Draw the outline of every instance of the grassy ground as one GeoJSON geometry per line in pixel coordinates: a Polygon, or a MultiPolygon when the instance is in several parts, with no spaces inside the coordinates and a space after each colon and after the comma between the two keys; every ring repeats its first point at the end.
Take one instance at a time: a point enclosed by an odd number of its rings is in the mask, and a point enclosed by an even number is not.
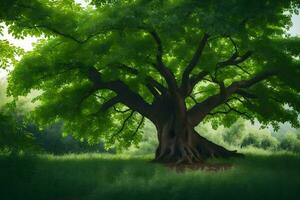
{"type": "Polygon", "coordinates": [[[94,199],[115,200],[122,199],[131,200],[136,199],[140,200],[183,199],[187,200],[200,199],[273,199],[283,199],[288,200],[300,198],[300,157],[292,154],[275,154],[261,153],[249,154],[244,159],[222,160],[211,160],[210,163],[232,163],[233,167],[229,170],[216,172],[198,171],[187,171],[183,173],[177,173],[160,165],[149,162],[150,157],[129,157],[118,155],[107,155],[91,154],[56,156],[44,155],[36,157],[10,158],[4,156],[0,157],[0,199],[23,199],[44,199],[94,199]]]}

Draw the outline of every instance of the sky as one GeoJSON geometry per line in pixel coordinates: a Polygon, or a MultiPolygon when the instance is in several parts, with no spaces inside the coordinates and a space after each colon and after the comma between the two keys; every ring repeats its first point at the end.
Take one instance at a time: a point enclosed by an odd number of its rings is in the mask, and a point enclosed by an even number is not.
{"type": "MultiPolygon", "coordinates": [[[[0,39],[6,39],[11,43],[16,46],[23,48],[25,51],[29,51],[33,49],[33,47],[34,43],[38,41],[38,38],[32,37],[27,37],[23,39],[16,39],[11,35],[8,33],[7,29],[8,28],[4,29],[3,36],[0,36],[0,39]]],[[[294,15],[292,19],[293,25],[289,31],[289,33],[293,36],[300,36],[300,15],[294,15]]],[[[84,7],[87,5],[88,0],[76,0],[74,1],[80,4],[84,7]]],[[[6,76],[6,72],[4,70],[0,69],[0,79],[2,79],[6,76]]]]}

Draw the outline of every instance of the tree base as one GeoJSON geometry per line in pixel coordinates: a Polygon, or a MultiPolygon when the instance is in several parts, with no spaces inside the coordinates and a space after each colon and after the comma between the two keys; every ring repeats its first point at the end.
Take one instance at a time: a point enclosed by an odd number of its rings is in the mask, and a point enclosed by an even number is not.
{"type": "Polygon", "coordinates": [[[228,150],[223,147],[216,144],[199,135],[194,129],[191,129],[185,137],[179,136],[181,137],[172,136],[174,137],[162,137],[160,141],[159,146],[156,151],[156,155],[154,161],[157,162],[162,163],[179,165],[194,164],[204,163],[206,159],[213,158],[224,158],[239,157],[243,157],[243,154],[228,150]]]}

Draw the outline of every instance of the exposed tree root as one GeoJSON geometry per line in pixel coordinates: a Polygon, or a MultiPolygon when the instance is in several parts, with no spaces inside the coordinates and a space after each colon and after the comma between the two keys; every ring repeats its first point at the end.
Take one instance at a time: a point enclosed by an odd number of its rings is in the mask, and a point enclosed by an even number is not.
{"type": "Polygon", "coordinates": [[[197,168],[205,168],[204,161],[209,158],[223,158],[238,157],[242,157],[243,155],[234,151],[228,150],[221,146],[217,145],[201,136],[193,129],[187,129],[185,133],[175,135],[170,129],[166,129],[159,133],[160,139],[159,146],[156,152],[155,162],[163,163],[167,164],[171,166],[175,165],[178,166],[191,166],[193,165],[197,168]]]}

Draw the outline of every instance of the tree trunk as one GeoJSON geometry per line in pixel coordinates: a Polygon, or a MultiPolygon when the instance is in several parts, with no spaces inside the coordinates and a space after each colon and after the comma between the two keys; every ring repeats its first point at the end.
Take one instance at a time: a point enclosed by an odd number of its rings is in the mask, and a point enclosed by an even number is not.
{"type": "Polygon", "coordinates": [[[174,118],[170,118],[168,121],[162,124],[156,125],[158,135],[159,145],[156,151],[155,161],[164,163],[189,164],[200,162],[203,162],[206,158],[219,157],[225,158],[232,157],[240,156],[243,155],[235,152],[237,151],[230,151],[218,145],[213,143],[201,136],[195,131],[193,127],[186,123],[176,121],[174,118]],[[179,127],[178,124],[181,124],[179,127]]]}

